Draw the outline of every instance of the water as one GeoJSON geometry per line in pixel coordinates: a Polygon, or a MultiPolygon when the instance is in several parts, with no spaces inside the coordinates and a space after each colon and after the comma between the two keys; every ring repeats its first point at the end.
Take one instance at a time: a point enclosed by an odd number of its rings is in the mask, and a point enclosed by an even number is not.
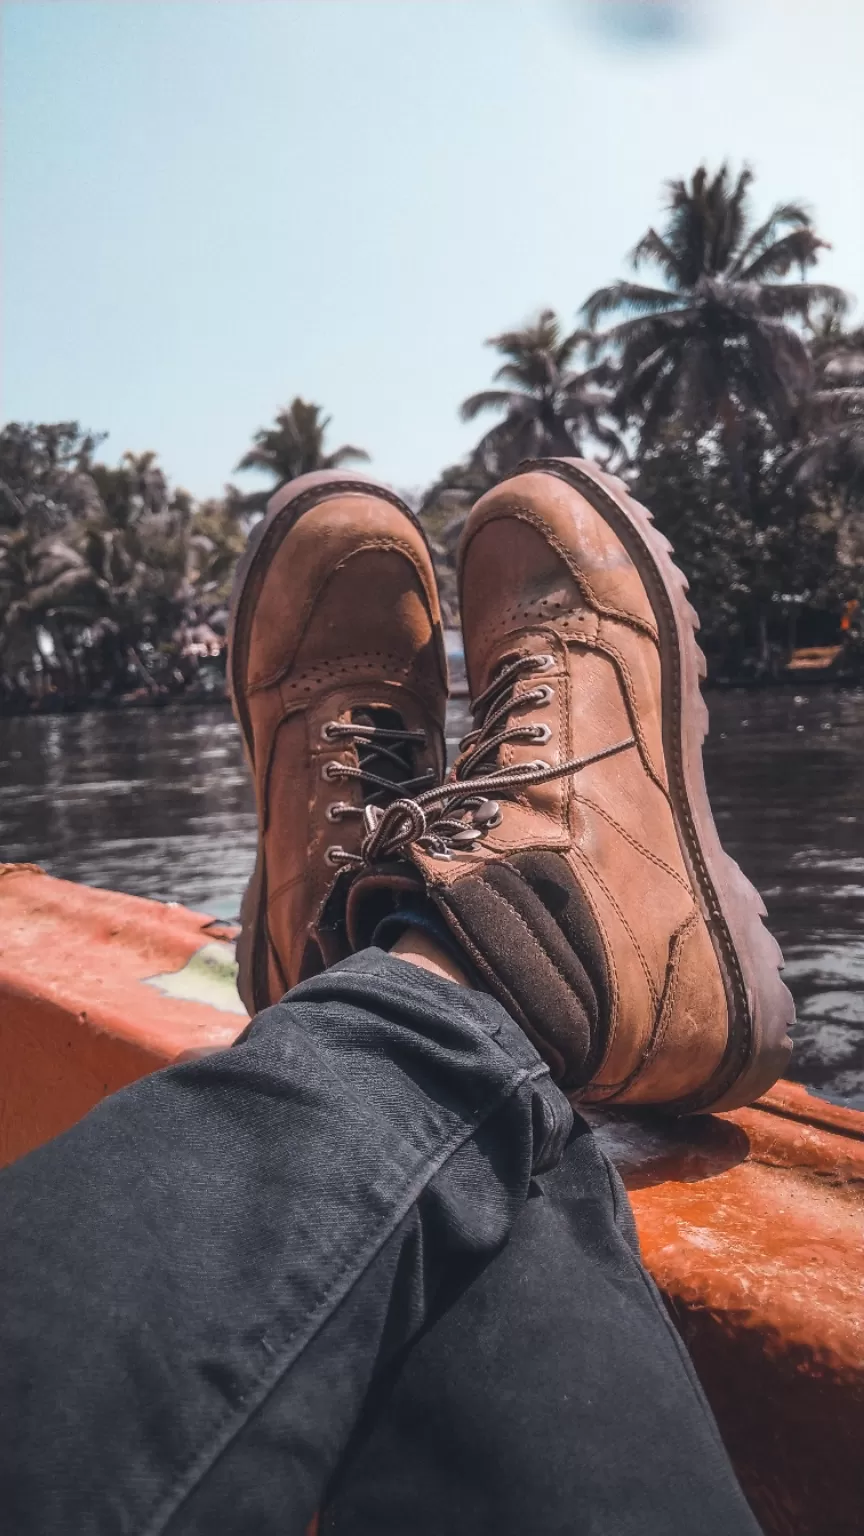
{"type": "MultiPolygon", "coordinates": [[[[709,785],[723,840],[765,897],[773,930],[781,941],[799,1014],[791,1075],[823,1094],[864,1109],[864,705],[864,693],[813,689],[711,694],[712,727],[707,754],[709,785]]],[[[254,807],[236,729],[226,707],[0,720],[0,859],[37,862],[54,875],[162,900],[174,900],[224,918],[235,916],[256,845],[254,807]]],[[[452,723],[454,737],[465,724],[457,704],[452,723]]]]}

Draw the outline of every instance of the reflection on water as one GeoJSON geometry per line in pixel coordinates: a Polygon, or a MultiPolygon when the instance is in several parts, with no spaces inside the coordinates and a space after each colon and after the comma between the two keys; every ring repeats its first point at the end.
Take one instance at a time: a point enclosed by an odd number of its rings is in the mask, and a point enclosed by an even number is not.
{"type": "MultiPolygon", "coordinates": [[[[723,840],[762,892],[787,959],[787,974],[800,1010],[792,1074],[815,1089],[864,1108],[864,800],[860,765],[864,759],[864,692],[732,692],[709,696],[712,724],[707,753],[709,784],[723,840]]],[[[226,708],[213,708],[0,721],[0,859],[37,862],[58,876],[165,900],[175,900],[222,917],[234,917],[255,850],[254,806],[235,727],[226,708]]],[[[457,705],[452,724],[454,736],[465,726],[457,705]]]]}
{"type": "Polygon", "coordinates": [[[162,900],[175,900],[226,918],[235,915],[254,854],[255,830],[254,804],[236,729],[228,709],[219,706],[121,714],[103,713],[0,721],[0,858],[36,862],[57,876],[162,900]]]}

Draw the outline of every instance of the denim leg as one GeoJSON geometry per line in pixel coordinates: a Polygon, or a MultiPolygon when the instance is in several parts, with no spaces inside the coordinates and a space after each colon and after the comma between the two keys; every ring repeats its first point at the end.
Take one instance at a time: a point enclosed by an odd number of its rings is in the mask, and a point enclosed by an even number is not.
{"type": "Polygon", "coordinates": [[[212,1536],[301,1536],[339,1459],[371,1387],[441,1305],[441,1298],[501,1248],[527,1196],[533,1171],[557,1161],[573,1118],[532,1047],[497,1002],[370,949],[302,985],[254,1021],[240,1044],[216,1056],[154,1074],[104,1101],[72,1130],[0,1173],[0,1508],[3,1527],[18,1536],[212,1536]]]}
{"type": "Polygon", "coordinates": [[[376,1382],[326,1499],[320,1536],[527,1536],[758,1536],[758,1527],[741,1491],[691,1364],[653,1283],[640,1263],[633,1216],[622,1183],[583,1121],[578,1121],[559,1166],[536,1177],[503,1251],[487,1262],[376,1382]]]}

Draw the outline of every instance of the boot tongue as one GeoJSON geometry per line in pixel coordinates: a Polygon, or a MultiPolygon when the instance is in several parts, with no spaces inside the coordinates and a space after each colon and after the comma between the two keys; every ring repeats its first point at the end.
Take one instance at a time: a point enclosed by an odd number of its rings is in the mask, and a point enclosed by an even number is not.
{"type": "MultiPolygon", "coordinates": [[[[389,750],[382,751],[373,741],[365,742],[361,739],[357,743],[358,764],[393,784],[394,790],[413,777],[413,750],[410,743],[387,742],[380,744],[389,750]]],[[[353,724],[385,731],[399,731],[405,729],[404,721],[397,711],[384,707],[361,706],[351,711],[351,720],[353,724]]],[[[364,800],[382,806],[388,803],[389,798],[386,791],[364,786],[363,792],[364,800]]]]}

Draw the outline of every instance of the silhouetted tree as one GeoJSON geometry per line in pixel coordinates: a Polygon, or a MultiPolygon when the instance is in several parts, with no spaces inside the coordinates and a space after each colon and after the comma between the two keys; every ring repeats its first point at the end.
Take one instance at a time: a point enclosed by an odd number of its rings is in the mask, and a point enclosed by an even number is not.
{"type": "Polygon", "coordinates": [[[609,313],[626,317],[597,337],[599,347],[618,361],[616,408],[621,421],[634,426],[643,447],[651,444],[671,421],[688,433],[721,426],[727,445],[737,445],[753,420],[764,420],[775,433],[788,434],[812,376],[812,362],[802,324],[821,306],[841,305],[844,296],[836,288],[803,280],[824,246],[807,211],[797,203],[779,204],[762,222],[754,223],[749,192],[753,174],[745,168],[734,181],[725,165],[712,177],[702,165],[688,182],[669,182],[665,220],[660,232],[651,227],[631,253],[634,269],[647,262],[655,268],[664,286],[621,280],[592,294],[582,311],[592,328],[609,313]],[[793,267],[800,273],[800,281],[786,281],[793,267]]]}

